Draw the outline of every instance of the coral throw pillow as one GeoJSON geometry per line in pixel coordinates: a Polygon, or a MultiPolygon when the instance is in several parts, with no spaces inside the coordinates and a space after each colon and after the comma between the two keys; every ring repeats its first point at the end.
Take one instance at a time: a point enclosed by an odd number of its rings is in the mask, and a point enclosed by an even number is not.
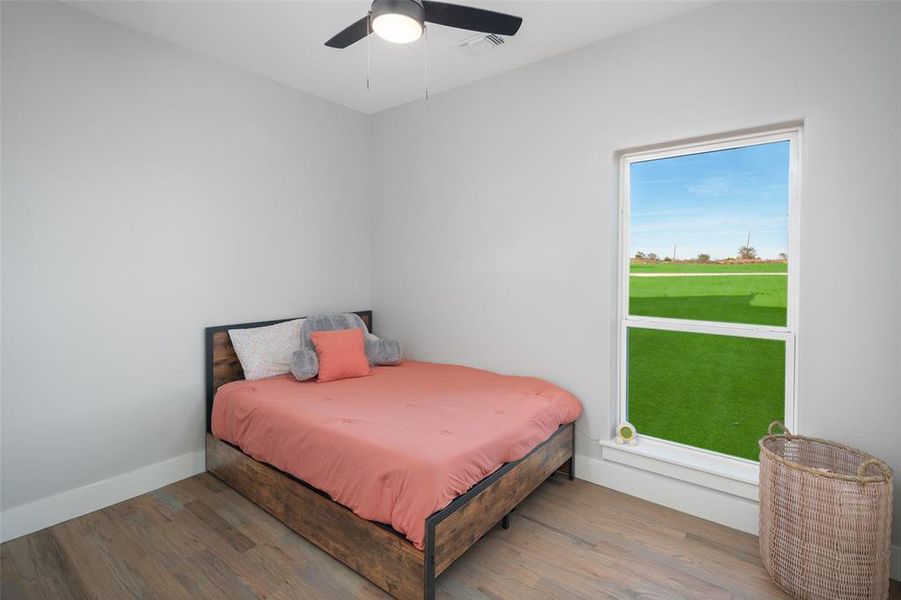
{"type": "Polygon", "coordinates": [[[370,374],[370,367],[365,352],[363,330],[358,328],[329,331],[318,331],[311,333],[311,340],[316,350],[319,363],[318,381],[325,382],[348,378],[362,377],[370,374]]]}

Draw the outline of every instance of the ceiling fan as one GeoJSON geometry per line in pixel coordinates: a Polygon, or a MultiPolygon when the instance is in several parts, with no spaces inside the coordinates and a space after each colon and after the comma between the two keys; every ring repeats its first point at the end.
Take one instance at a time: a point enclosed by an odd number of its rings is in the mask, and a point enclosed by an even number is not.
{"type": "Polygon", "coordinates": [[[427,0],[373,0],[368,15],[355,22],[324,43],[327,47],[342,49],[349,46],[373,33],[388,41],[396,43],[410,43],[420,38],[426,22],[467,30],[511,36],[516,34],[522,23],[522,18],[483,9],[427,0]]]}

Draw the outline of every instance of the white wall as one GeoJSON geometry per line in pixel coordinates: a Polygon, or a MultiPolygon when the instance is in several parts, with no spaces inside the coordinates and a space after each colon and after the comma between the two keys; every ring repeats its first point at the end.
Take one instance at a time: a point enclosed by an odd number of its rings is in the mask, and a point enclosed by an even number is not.
{"type": "MultiPolygon", "coordinates": [[[[897,425],[901,420],[901,245],[901,4],[720,4],[636,33],[369,118],[57,4],[2,2],[3,201],[2,228],[2,479],[3,538],[124,498],[202,468],[203,417],[202,328],[208,325],[369,306],[371,241],[374,308],[380,331],[403,339],[413,356],[543,376],[576,392],[587,406],[582,424],[596,437],[609,435],[614,415],[616,196],[615,150],[796,119],[805,120],[800,394],[802,430],[862,446],[901,467],[897,425]]],[[[668,504],[742,526],[754,517],[754,505],[602,461],[600,448],[579,437],[580,475],[641,495],[651,489],[668,504]]],[[[901,512],[895,511],[895,544],[901,540],[901,512]]]]}
{"type": "Polygon", "coordinates": [[[2,221],[2,503],[5,537],[22,533],[62,506],[114,500],[202,467],[204,421],[203,328],[210,325],[302,315],[316,311],[364,309],[370,302],[369,132],[364,116],[55,3],[2,3],[3,216],[2,221]],[[59,498],[40,499],[163,461],[162,466],[59,498]]]}
{"type": "MultiPolygon", "coordinates": [[[[596,437],[609,437],[615,416],[616,150],[794,120],[804,119],[799,388],[801,431],[843,441],[883,456],[901,473],[901,392],[899,339],[901,312],[899,224],[901,220],[901,4],[775,3],[726,3],[374,117],[373,302],[381,333],[403,339],[413,357],[478,365],[506,372],[535,374],[565,386],[582,398],[586,411],[582,424],[596,437]]],[[[602,462],[601,448],[580,435],[581,475],[712,518],[739,518],[737,525],[752,529],[757,508],[746,501],[699,493],[690,486],[602,462]]],[[[895,544],[901,543],[901,504],[895,508],[895,544]]]]}

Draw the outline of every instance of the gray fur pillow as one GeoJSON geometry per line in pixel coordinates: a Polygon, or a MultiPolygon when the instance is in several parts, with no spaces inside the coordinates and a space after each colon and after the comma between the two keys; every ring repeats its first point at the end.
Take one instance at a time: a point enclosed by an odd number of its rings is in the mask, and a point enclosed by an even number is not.
{"type": "Polygon", "coordinates": [[[319,367],[318,360],[318,356],[314,350],[304,348],[293,353],[291,364],[291,371],[297,380],[302,381],[310,379],[317,376],[319,367]]]}
{"type": "Polygon", "coordinates": [[[372,334],[365,333],[365,352],[369,361],[370,365],[395,365],[401,363],[403,357],[402,348],[400,342],[395,340],[383,340],[372,334]]]}
{"type": "Polygon", "coordinates": [[[331,331],[358,328],[363,330],[365,335],[368,331],[365,324],[358,315],[351,313],[344,313],[340,314],[333,314],[317,315],[306,318],[301,328],[301,348],[306,348],[313,349],[314,347],[311,341],[311,333],[319,331],[331,331]]]}
{"type": "Polygon", "coordinates": [[[390,340],[383,340],[368,332],[366,325],[359,316],[353,313],[317,315],[305,319],[300,331],[301,348],[292,355],[291,371],[298,380],[306,380],[315,377],[318,373],[318,358],[311,340],[311,334],[316,331],[329,331],[358,328],[364,331],[365,352],[370,365],[395,365],[400,363],[403,357],[402,346],[398,341],[390,340]]]}

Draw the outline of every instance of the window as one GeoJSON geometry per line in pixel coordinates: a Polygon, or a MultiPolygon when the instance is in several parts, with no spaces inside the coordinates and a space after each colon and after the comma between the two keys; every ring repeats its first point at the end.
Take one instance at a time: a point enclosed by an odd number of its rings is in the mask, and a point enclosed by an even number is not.
{"type": "Polygon", "coordinates": [[[793,128],[623,154],[621,158],[620,341],[620,415],[634,425],[640,437],[718,455],[727,460],[757,461],[757,443],[771,421],[778,420],[795,429],[794,387],[795,339],[797,328],[797,292],[798,128],[793,128]]]}

